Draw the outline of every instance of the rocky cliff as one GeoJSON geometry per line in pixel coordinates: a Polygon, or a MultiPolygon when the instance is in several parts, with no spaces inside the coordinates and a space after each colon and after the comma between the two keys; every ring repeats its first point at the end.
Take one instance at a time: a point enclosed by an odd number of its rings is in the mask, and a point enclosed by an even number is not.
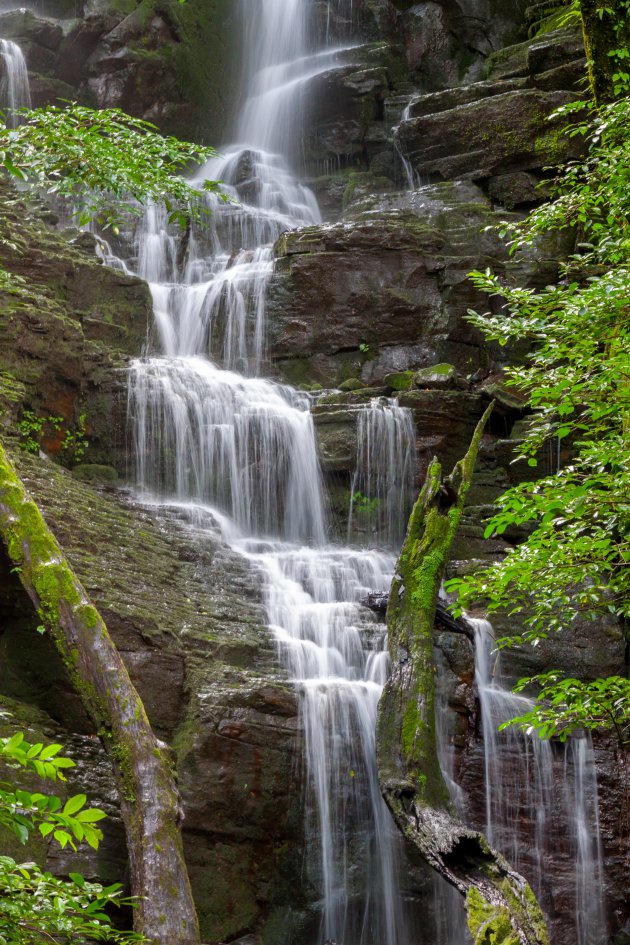
{"type": "MultiPolygon", "coordinates": [[[[549,166],[572,157],[575,145],[548,116],[556,106],[578,98],[585,69],[580,37],[573,28],[554,29],[558,3],[433,0],[419,3],[363,0],[350,24],[341,4],[332,4],[332,28],[341,40],[357,29],[362,41],[339,67],[317,78],[303,168],[322,206],[326,223],[285,234],[275,247],[275,268],[267,290],[269,372],[307,390],[327,389],[313,409],[322,463],[339,531],[344,533],[357,454],[357,408],[376,395],[389,395],[414,412],[421,479],[433,454],[449,466],[464,453],[473,428],[490,398],[499,402],[484,440],[464,527],[453,551],[452,574],[503,552],[505,542],[484,540],[481,521],[501,489],[529,473],[511,460],[525,416],[521,403],[501,385],[501,364],[520,353],[494,350],[463,320],[468,308],[489,305],[466,278],[470,269],[489,267],[523,286],[552,282],[567,244],[549,244],[515,263],[490,225],[512,214],[517,216],[538,200],[549,166]]],[[[0,323],[0,424],[21,472],[103,616],[130,669],[156,731],[173,745],[185,811],[184,840],[202,927],[208,943],[257,934],[267,945],[279,945],[313,922],[313,892],[302,878],[301,742],[295,694],[280,668],[264,616],[257,576],[219,540],[203,544],[175,506],[165,521],[127,492],[126,364],[144,345],[150,325],[150,294],[142,281],[101,265],[93,237],[65,229],[49,208],[2,191],[0,217],[5,232],[18,233],[15,250],[0,249],[1,264],[29,281],[29,297],[3,296],[0,323]],[[83,456],[72,447],[81,428],[89,444],[83,456]]],[[[188,137],[221,141],[238,97],[235,7],[224,0],[58,3],[38,2],[0,15],[0,36],[17,40],[25,51],[36,105],[66,98],[123,108],[188,137]]],[[[81,759],[77,782],[113,815],[106,843],[80,865],[89,876],[121,877],[126,857],[106,761],[46,637],[34,633],[36,617],[2,557],[0,650],[5,668],[0,689],[12,715],[2,726],[21,725],[61,740],[81,759]]],[[[469,798],[471,823],[483,827],[483,753],[471,642],[443,627],[435,630],[450,735],[454,743],[453,770],[469,798]]],[[[571,637],[549,640],[538,652],[513,651],[505,667],[509,678],[536,672],[551,664],[586,677],[626,671],[626,643],[620,628],[612,623],[579,627],[571,637]]],[[[617,813],[623,805],[621,774],[613,745],[596,744],[609,914],[619,944],[628,918],[624,890],[628,868],[617,813]]],[[[548,851],[561,881],[546,903],[557,945],[573,945],[562,922],[573,882],[562,851],[548,851]]],[[[419,864],[411,864],[407,893],[428,911],[431,886],[419,864]]],[[[65,854],[39,849],[61,873],[68,867],[65,854]]],[[[312,2],[312,20],[324,30],[324,4],[312,2]]]]}

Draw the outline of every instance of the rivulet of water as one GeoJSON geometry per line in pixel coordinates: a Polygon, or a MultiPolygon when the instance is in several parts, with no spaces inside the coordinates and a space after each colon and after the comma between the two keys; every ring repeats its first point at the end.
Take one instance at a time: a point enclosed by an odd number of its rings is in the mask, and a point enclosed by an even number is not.
{"type": "Polygon", "coordinates": [[[313,7],[307,0],[260,0],[247,6],[243,60],[247,65],[245,101],[235,124],[235,141],[198,171],[197,178],[223,179],[228,204],[210,198],[212,218],[191,228],[184,244],[160,208],[149,208],[137,232],[131,265],[150,282],[154,303],[157,349],[133,362],[130,370],[128,410],[138,488],[158,501],[192,509],[220,527],[224,538],[261,575],[267,618],[277,640],[279,656],[298,691],[304,746],[306,833],[306,869],[318,895],[319,933],[311,945],[330,939],[346,945],[410,945],[399,888],[398,865],[401,842],[379,791],[375,752],[376,709],[387,671],[384,628],[359,601],[370,591],[387,589],[393,575],[395,546],[410,510],[414,436],[409,413],[381,402],[365,410],[369,449],[357,470],[357,485],[374,493],[381,505],[386,551],[330,545],[326,495],[323,489],[308,395],[263,378],[265,338],[264,291],[273,266],[272,242],[286,229],[320,222],[315,196],[296,177],[311,79],[333,68],[348,48],[315,47],[308,26],[313,7]],[[387,431],[388,441],[378,446],[375,438],[387,431]]]}
{"type": "Polygon", "coordinates": [[[357,463],[352,482],[348,529],[349,540],[356,531],[362,535],[365,543],[374,545],[379,543],[391,548],[399,548],[404,538],[413,498],[416,464],[415,429],[411,409],[399,406],[393,398],[374,398],[358,412],[357,427],[357,463]]]}
{"type": "Polygon", "coordinates": [[[573,900],[576,945],[603,945],[607,940],[595,770],[589,736],[585,734],[571,736],[565,746],[554,746],[547,740],[525,735],[512,727],[499,732],[499,724],[533,709],[533,701],[524,695],[512,693],[502,682],[499,655],[495,644],[493,628],[488,621],[468,618],[475,630],[476,678],[482,717],[485,765],[486,817],[485,831],[491,844],[504,853],[510,862],[526,876],[543,905],[554,901],[558,883],[566,883],[573,900]],[[558,862],[566,862],[568,878],[553,876],[549,869],[549,858],[552,852],[558,862]]]}
{"type": "Polygon", "coordinates": [[[31,107],[31,99],[27,67],[21,48],[12,40],[0,39],[0,107],[5,111],[5,120],[8,127],[15,128],[20,120],[18,109],[31,107]]]}

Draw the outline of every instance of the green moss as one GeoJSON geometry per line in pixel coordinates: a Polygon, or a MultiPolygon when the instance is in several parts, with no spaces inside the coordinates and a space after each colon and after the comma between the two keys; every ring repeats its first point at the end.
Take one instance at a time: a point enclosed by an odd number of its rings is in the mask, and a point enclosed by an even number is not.
{"type": "Polygon", "coordinates": [[[135,780],[130,748],[121,741],[114,741],[113,736],[108,731],[104,736],[109,744],[109,753],[115,760],[120,776],[123,796],[129,803],[134,803],[136,799],[135,788],[135,780]]]}
{"type": "Polygon", "coordinates": [[[508,910],[502,906],[495,906],[487,902],[476,887],[470,887],[466,898],[467,920],[469,929],[473,938],[474,945],[521,945],[521,941],[512,924],[508,910]]]}
{"type": "Polygon", "coordinates": [[[413,371],[408,371],[394,372],[386,375],[383,381],[384,386],[388,387],[396,391],[405,391],[411,389],[413,382],[413,371]]]}
{"type": "Polygon", "coordinates": [[[339,390],[346,392],[350,392],[362,389],[364,387],[363,383],[360,379],[356,377],[352,377],[342,382],[339,386],[339,390]]]}

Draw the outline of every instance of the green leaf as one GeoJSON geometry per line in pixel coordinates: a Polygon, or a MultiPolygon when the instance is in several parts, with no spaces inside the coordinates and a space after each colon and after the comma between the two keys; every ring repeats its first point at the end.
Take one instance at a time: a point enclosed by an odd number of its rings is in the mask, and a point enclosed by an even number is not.
{"type": "Polygon", "coordinates": [[[85,805],[87,798],[85,794],[79,794],[70,798],[64,805],[63,812],[66,815],[71,815],[76,813],[85,805]]]}
{"type": "Polygon", "coordinates": [[[51,744],[44,748],[41,752],[40,756],[40,760],[44,761],[49,759],[56,755],[62,749],[62,745],[58,744],[51,744]]]}
{"type": "Polygon", "coordinates": [[[81,812],[76,815],[76,819],[83,824],[88,823],[94,823],[104,819],[107,815],[101,809],[92,808],[81,812]]]}

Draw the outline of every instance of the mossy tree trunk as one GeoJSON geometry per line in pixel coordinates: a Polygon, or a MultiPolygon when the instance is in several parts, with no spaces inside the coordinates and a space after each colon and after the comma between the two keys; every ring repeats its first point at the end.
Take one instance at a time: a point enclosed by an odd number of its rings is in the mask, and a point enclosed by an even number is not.
{"type": "Polygon", "coordinates": [[[630,72],[630,66],[623,50],[627,51],[630,44],[630,3],[626,0],[579,0],[583,28],[584,42],[588,65],[590,86],[597,105],[612,102],[617,96],[613,77],[618,71],[630,72]]]}
{"type": "Polygon", "coordinates": [[[465,897],[469,928],[477,945],[550,945],[544,919],[529,885],[488,843],[483,835],[465,826],[454,814],[438,760],[435,721],[435,674],[433,630],[439,588],[454,535],[460,521],[483,430],[492,409],[491,404],[478,425],[466,456],[457,464],[449,477],[443,480],[438,460],[434,459],[412,514],[390,594],[387,618],[392,671],[379,704],[377,739],[378,765],[382,792],[397,824],[408,841],[418,849],[427,862],[465,897]]]}
{"type": "Polygon", "coordinates": [[[139,898],[134,914],[134,928],[155,945],[195,945],[199,940],[199,929],[183,854],[180,831],[181,812],[179,798],[167,754],[152,732],[144,707],[101,617],[70,566],[64,554],[0,445],[0,534],[23,585],[61,655],[73,685],[94,724],[113,765],[119,790],[129,853],[132,893],[139,898]]]}

